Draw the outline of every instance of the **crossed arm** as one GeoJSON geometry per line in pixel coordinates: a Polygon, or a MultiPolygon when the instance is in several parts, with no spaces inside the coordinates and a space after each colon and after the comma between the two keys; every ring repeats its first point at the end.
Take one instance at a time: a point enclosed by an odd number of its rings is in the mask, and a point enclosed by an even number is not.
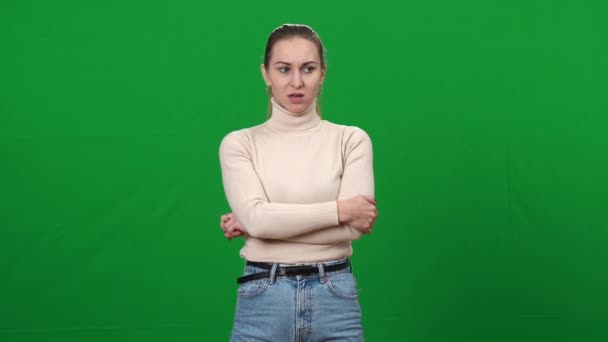
{"type": "Polygon", "coordinates": [[[233,132],[225,137],[220,145],[220,159],[224,189],[230,206],[234,212],[226,218],[222,216],[221,226],[226,232],[225,237],[247,235],[258,238],[317,244],[329,244],[358,239],[364,234],[339,218],[338,201],[344,200],[360,195],[374,196],[373,152],[371,140],[365,131],[355,127],[346,132],[344,139],[344,165],[338,198],[334,201],[306,204],[300,204],[269,202],[260,179],[254,169],[250,156],[246,135],[241,132],[233,132]]]}

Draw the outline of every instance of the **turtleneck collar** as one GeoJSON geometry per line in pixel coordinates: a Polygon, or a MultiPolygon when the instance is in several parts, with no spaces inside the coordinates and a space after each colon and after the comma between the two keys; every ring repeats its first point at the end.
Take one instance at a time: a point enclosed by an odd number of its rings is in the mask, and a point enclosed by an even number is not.
{"type": "Polygon", "coordinates": [[[317,99],[315,98],[309,107],[304,112],[296,114],[289,111],[282,107],[272,96],[271,100],[272,108],[272,115],[266,122],[271,128],[282,131],[302,131],[313,128],[320,123],[321,119],[316,110],[316,105],[317,99]]]}

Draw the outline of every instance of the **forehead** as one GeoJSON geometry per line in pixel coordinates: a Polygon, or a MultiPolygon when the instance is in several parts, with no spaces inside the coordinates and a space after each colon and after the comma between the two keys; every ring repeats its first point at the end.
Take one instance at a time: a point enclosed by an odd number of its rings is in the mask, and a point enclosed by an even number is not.
{"type": "Polygon", "coordinates": [[[299,63],[303,63],[309,61],[314,61],[319,62],[319,54],[316,45],[309,40],[298,37],[287,39],[278,40],[273,47],[271,60],[272,62],[281,61],[294,64],[299,63]]]}

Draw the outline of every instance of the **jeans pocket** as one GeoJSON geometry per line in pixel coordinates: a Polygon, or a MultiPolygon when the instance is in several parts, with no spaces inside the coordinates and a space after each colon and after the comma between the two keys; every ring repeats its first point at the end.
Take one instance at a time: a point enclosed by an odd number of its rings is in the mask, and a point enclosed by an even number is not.
{"type": "Polygon", "coordinates": [[[356,280],[354,276],[351,272],[345,272],[328,276],[326,282],[329,290],[335,295],[340,298],[353,300],[358,299],[358,291],[357,284],[356,280]]]}
{"type": "Polygon", "coordinates": [[[244,298],[247,297],[252,297],[257,296],[263,293],[269,286],[268,279],[265,278],[246,282],[239,285],[237,292],[238,297],[244,298]]]}

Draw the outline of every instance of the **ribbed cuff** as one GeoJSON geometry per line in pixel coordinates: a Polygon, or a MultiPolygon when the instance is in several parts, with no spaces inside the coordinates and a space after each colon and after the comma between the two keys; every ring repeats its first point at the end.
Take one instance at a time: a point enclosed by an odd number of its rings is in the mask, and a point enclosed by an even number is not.
{"type": "Polygon", "coordinates": [[[335,226],[339,225],[339,219],[338,214],[337,201],[332,201],[328,202],[321,203],[312,211],[311,216],[312,214],[311,220],[314,226],[326,227],[335,226]]]}

